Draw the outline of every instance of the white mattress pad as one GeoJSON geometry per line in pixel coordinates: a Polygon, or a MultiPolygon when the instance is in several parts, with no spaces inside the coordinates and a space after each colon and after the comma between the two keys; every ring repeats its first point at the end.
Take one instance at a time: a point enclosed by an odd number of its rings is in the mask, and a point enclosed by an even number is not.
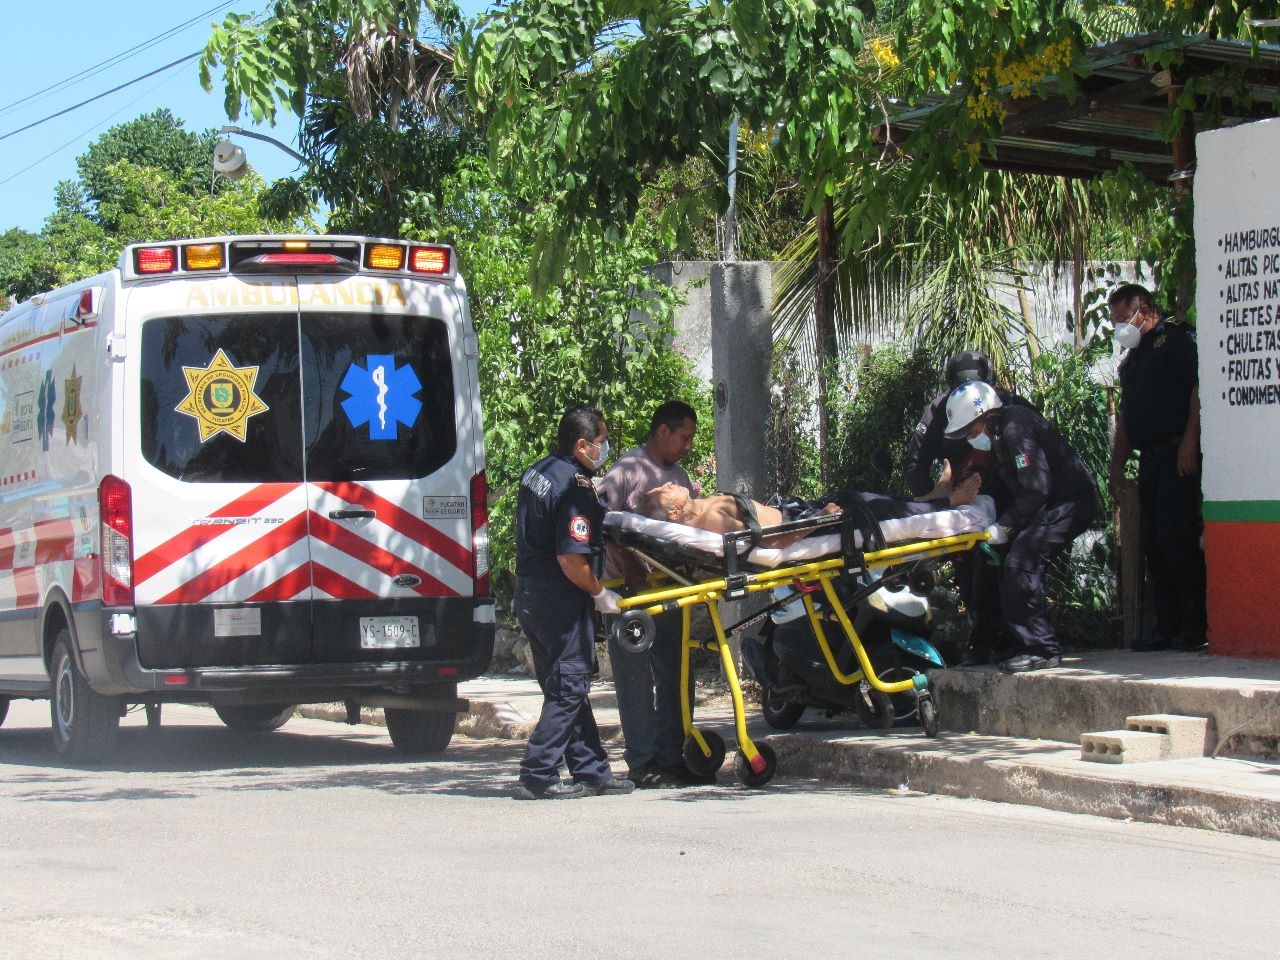
{"type": "MultiPolygon", "coordinates": [[[[879,522],[886,543],[932,540],[968,533],[979,532],[995,522],[995,505],[989,496],[979,495],[973,503],[961,507],[879,522]]],[[[604,519],[605,527],[624,530],[717,556],[723,554],[724,542],[722,535],[683,524],[657,520],[638,514],[622,511],[609,511],[604,519]]],[[[750,551],[748,559],[759,566],[774,567],[805,562],[839,554],[841,550],[840,533],[832,532],[801,539],[781,548],[758,547],[750,551]]],[[[857,531],[855,547],[862,548],[862,533],[857,531]]],[[[746,553],[750,544],[742,542],[739,552],[746,553]]],[[[767,538],[769,528],[762,530],[767,538]]]]}

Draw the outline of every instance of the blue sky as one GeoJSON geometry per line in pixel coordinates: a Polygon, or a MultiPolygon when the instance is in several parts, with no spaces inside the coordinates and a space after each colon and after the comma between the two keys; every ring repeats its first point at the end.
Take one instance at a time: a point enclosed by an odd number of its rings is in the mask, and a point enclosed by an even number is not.
{"type": "MultiPolygon", "coordinates": [[[[269,0],[130,0],[125,4],[96,0],[62,0],[49,8],[37,3],[6,3],[3,16],[7,43],[0,59],[0,233],[15,226],[36,232],[53,209],[55,184],[76,177],[75,160],[94,140],[111,127],[166,106],[194,132],[230,124],[224,113],[220,77],[209,94],[200,87],[196,59],[177,65],[23,132],[14,132],[202,49],[214,21],[221,21],[227,12],[255,13],[267,7],[269,0]],[[140,46],[144,48],[109,66],[98,66],[140,46]]],[[[239,137],[253,167],[269,181],[295,172],[297,162],[270,144],[239,137]]],[[[273,127],[255,127],[243,116],[237,123],[296,146],[296,121],[287,113],[273,127]]],[[[488,0],[459,0],[464,11],[472,15],[492,5],[488,0]]]]}

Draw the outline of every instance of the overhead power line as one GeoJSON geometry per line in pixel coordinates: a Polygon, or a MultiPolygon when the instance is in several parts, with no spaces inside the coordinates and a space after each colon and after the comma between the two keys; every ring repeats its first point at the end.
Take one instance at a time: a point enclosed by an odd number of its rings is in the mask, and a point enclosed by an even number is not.
{"type": "Polygon", "coordinates": [[[95,96],[81,102],[7,133],[0,135],[0,141],[31,129],[56,118],[67,114],[106,97],[112,94],[172,68],[195,59],[201,55],[203,51],[195,52],[126,82],[95,96]]]}
{"type": "Polygon", "coordinates": [[[85,68],[77,73],[0,107],[0,115],[8,114],[18,107],[41,98],[50,93],[71,86],[135,56],[187,29],[202,20],[234,5],[234,0],[225,1],[196,16],[103,61],[85,68]]]}

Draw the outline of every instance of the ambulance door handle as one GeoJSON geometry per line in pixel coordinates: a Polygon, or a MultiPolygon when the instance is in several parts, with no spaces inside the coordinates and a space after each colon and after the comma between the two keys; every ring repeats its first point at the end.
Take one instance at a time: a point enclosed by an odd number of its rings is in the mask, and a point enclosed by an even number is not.
{"type": "Polygon", "coordinates": [[[371,519],[375,518],[375,513],[373,510],[351,509],[341,509],[339,510],[330,510],[328,516],[332,519],[340,520],[349,519],[371,519]]]}

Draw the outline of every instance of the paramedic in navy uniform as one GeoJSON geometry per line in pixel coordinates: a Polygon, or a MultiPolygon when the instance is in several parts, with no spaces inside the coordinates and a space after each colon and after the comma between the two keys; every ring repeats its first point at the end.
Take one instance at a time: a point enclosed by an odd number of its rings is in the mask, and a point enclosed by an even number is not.
{"type": "Polygon", "coordinates": [[[987,529],[993,544],[1010,543],[1000,570],[1000,606],[1005,628],[1015,645],[1014,654],[998,664],[1001,670],[1014,673],[1057,667],[1060,663],[1060,649],[1047,609],[1043,584],[1048,564],[1090,525],[1100,509],[1096,480],[1056,427],[1032,407],[1003,403],[990,384],[974,380],[954,390],[947,402],[948,436],[965,438],[976,450],[993,452],[996,472],[1013,493],[1012,503],[998,513],[997,522],[987,529]]]}
{"type": "Polygon", "coordinates": [[[561,799],[608,793],[629,793],[634,787],[632,781],[614,778],[601,742],[589,699],[594,639],[593,606],[605,613],[619,613],[618,594],[604,588],[599,579],[603,558],[602,522],[605,511],[595,491],[591,476],[603,466],[608,452],[608,429],[599,410],[579,405],[565,411],[558,426],[556,451],[528,468],[521,477],[516,512],[517,559],[515,605],[520,626],[531,644],[537,680],[544,696],[540,718],[530,736],[520,768],[520,783],[514,795],[517,799],[561,799]],[[561,782],[560,764],[566,764],[573,781],[561,782]]]}

